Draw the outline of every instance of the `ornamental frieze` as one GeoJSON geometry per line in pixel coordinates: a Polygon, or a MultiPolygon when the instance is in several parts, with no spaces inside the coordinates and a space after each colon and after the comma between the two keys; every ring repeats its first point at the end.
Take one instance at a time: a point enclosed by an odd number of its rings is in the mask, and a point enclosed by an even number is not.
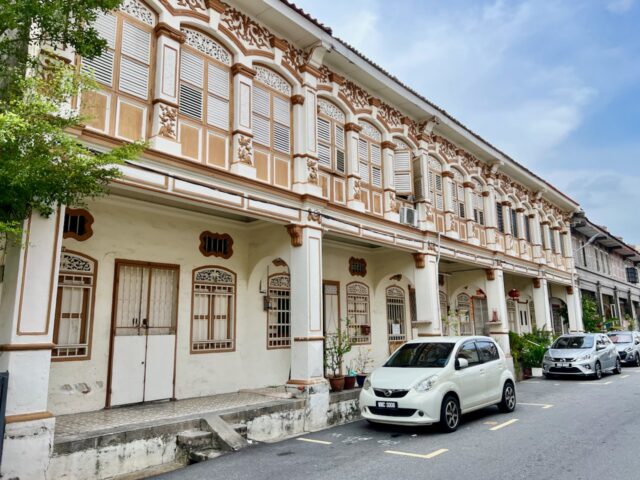
{"type": "Polygon", "coordinates": [[[272,35],[270,31],[247,16],[234,8],[227,5],[225,12],[221,15],[221,22],[224,26],[247,46],[263,50],[271,51],[271,47],[270,42],[272,35]]]}
{"type": "Polygon", "coordinates": [[[319,83],[324,84],[330,84],[331,82],[331,74],[332,74],[331,70],[327,67],[323,65],[324,66],[321,66],[319,70],[321,75],[319,79],[318,80],[319,83]]]}
{"type": "Polygon", "coordinates": [[[198,282],[218,284],[234,284],[235,276],[231,273],[225,270],[214,268],[209,268],[197,271],[195,275],[195,281],[198,282]]]}
{"type": "Polygon", "coordinates": [[[291,96],[292,90],[291,85],[282,77],[273,71],[263,67],[259,66],[255,66],[256,75],[255,75],[254,79],[257,80],[287,96],[291,96]]]}
{"type": "Polygon", "coordinates": [[[203,53],[226,65],[231,66],[232,60],[230,53],[222,46],[208,37],[197,31],[184,28],[181,28],[181,32],[185,34],[185,43],[190,46],[203,53]]]}
{"type": "Polygon", "coordinates": [[[403,118],[403,116],[401,112],[393,107],[385,103],[382,103],[379,109],[379,115],[390,128],[394,128],[401,127],[403,118]]]}
{"type": "Polygon", "coordinates": [[[332,103],[322,99],[318,99],[318,113],[322,113],[332,119],[341,124],[344,124],[346,120],[345,115],[339,108],[332,103]]]}
{"type": "Polygon", "coordinates": [[[177,6],[181,7],[185,7],[195,12],[199,11],[203,11],[202,12],[206,11],[206,5],[204,0],[177,0],[177,6]]]}
{"type": "Polygon", "coordinates": [[[124,0],[118,9],[130,15],[144,23],[151,26],[155,26],[155,14],[147,7],[137,0],[124,0]]]}
{"type": "Polygon", "coordinates": [[[340,91],[348,101],[352,105],[354,109],[369,108],[369,98],[370,96],[365,90],[349,80],[345,80],[345,82],[340,86],[340,91]]]}
{"type": "Polygon", "coordinates": [[[158,133],[159,135],[174,139],[176,138],[176,134],[177,118],[178,113],[177,109],[171,106],[160,104],[160,113],[159,118],[160,128],[158,133]]]}
{"type": "Polygon", "coordinates": [[[60,270],[63,271],[70,272],[93,273],[94,266],[93,262],[91,262],[80,256],[65,252],[63,252],[61,256],[60,265],[60,270]]]}

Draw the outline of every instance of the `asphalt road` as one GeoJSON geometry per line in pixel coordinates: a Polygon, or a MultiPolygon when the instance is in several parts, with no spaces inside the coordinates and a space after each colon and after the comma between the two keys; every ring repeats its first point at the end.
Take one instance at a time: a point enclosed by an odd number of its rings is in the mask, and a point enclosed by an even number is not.
{"type": "Polygon", "coordinates": [[[531,380],[517,384],[518,406],[512,414],[500,414],[494,406],[466,416],[457,432],[443,435],[435,428],[373,427],[363,420],[275,443],[258,445],[160,476],[155,479],[225,479],[273,480],[282,478],[321,479],[471,479],[475,480],[520,479],[589,480],[602,478],[611,480],[640,478],[640,368],[625,368],[621,375],[605,375],[601,381],[581,380],[531,380]]]}

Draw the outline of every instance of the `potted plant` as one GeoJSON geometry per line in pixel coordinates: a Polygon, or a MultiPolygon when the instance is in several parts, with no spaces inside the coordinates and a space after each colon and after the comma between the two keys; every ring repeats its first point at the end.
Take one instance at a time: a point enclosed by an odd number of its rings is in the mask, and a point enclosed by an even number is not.
{"type": "Polygon", "coordinates": [[[357,380],[356,373],[352,367],[351,363],[347,368],[347,372],[345,377],[344,390],[349,390],[354,389],[357,380]]]}
{"type": "Polygon", "coordinates": [[[348,321],[346,327],[335,333],[326,336],[325,351],[325,368],[331,372],[328,378],[332,391],[340,391],[344,390],[345,380],[342,370],[344,355],[351,350],[351,343],[348,331],[348,321]]]}
{"type": "Polygon", "coordinates": [[[524,369],[530,369],[532,377],[542,377],[543,373],[542,364],[544,355],[547,349],[547,347],[543,345],[538,345],[531,343],[524,348],[522,357],[524,369]]]}
{"type": "Polygon", "coordinates": [[[373,362],[369,355],[371,349],[359,348],[357,356],[354,361],[354,369],[356,373],[356,378],[358,387],[362,387],[371,367],[373,362]]]}

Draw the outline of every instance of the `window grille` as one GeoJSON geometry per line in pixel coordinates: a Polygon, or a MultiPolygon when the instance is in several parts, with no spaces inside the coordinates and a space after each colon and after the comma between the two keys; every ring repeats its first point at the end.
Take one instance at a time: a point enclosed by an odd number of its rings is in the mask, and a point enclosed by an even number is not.
{"type": "Polygon", "coordinates": [[[231,257],[233,253],[233,238],[228,234],[213,233],[205,230],[200,236],[200,252],[205,256],[213,256],[227,259],[231,257]]]}
{"type": "Polygon", "coordinates": [[[369,287],[363,283],[357,282],[353,282],[347,285],[347,317],[349,324],[349,336],[353,344],[369,344],[371,339],[370,332],[369,287]]]}
{"type": "Polygon", "coordinates": [[[290,347],[291,341],[290,290],[290,278],[288,274],[277,274],[269,277],[268,284],[268,299],[269,303],[268,318],[268,326],[267,339],[269,348],[286,348],[290,347]]]}
{"type": "Polygon", "coordinates": [[[510,209],[511,215],[511,230],[512,234],[515,238],[519,238],[518,214],[516,210],[517,209],[512,208],[510,209]]]}
{"type": "Polygon", "coordinates": [[[525,234],[525,238],[527,242],[531,243],[531,226],[530,228],[531,219],[525,216],[524,220],[525,234]]]}
{"type": "Polygon", "coordinates": [[[502,204],[498,203],[496,205],[496,217],[497,227],[500,232],[505,233],[504,216],[503,218],[504,212],[504,207],[502,204]]]}
{"type": "Polygon", "coordinates": [[[386,297],[388,336],[388,342],[402,342],[406,341],[405,308],[405,297],[403,288],[392,286],[386,289],[386,297]]]}
{"type": "Polygon", "coordinates": [[[367,272],[367,267],[366,260],[362,258],[351,257],[349,260],[349,271],[352,276],[360,276],[364,277],[367,272]]]}
{"type": "Polygon", "coordinates": [[[94,220],[91,214],[85,210],[81,209],[74,209],[66,208],[65,215],[63,222],[63,238],[73,238],[79,241],[86,240],[93,235],[92,226],[94,220]]]}
{"type": "Polygon", "coordinates": [[[205,267],[194,272],[192,326],[192,351],[198,352],[230,351],[235,349],[235,303],[236,297],[235,281],[236,277],[234,273],[221,267],[205,267]]]}

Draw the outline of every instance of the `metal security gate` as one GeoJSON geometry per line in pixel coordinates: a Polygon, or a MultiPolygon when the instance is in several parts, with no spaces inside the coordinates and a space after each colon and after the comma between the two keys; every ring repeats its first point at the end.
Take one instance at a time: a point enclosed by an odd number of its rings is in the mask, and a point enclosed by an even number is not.
{"type": "Polygon", "coordinates": [[[173,398],[178,283],[178,267],[174,266],[137,262],[125,262],[117,261],[116,266],[115,301],[113,314],[111,374],[110,379],[110,406],[173,398]]]}
{"type": "Polygon", "coordinates": [[[5,420],[6,406],[8,386],[9,372],[0,372],[0,463],[1,465],[2,457],[3,445],[5,425],[5,420]]]}

